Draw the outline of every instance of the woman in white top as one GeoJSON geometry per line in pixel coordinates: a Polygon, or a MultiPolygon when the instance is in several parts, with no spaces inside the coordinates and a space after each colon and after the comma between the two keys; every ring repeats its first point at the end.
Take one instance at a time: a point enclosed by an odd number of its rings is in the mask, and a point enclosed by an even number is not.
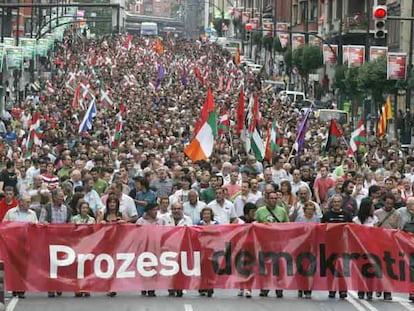
{"type": "MultiPolygon", "coordinates": [[[[362,200],[359,208],[358,215],[353,218],[354,223],[370,227],[374,227],[378,222],[379,220],[374,214],[375,209],[372,200],[368,197],[363,199],[362,200]]],[[[365,294],[366,293],[362,291],[358,291],[358,295],[359,299],[364,299],[365,294]]],[[[374,294],[371,292],[366,292],[367,300],[372,300],[372,295],[374,294]]]]}

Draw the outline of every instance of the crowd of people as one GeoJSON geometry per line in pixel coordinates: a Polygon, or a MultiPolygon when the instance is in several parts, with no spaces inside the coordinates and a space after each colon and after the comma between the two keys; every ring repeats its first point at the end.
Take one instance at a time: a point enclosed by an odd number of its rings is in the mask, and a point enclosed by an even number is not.
{"type": "MultiPolygon", "coordinates": [[[[354,160],[345,157],[346,149],[340,141],[324,156],[322,151],[329,126],[310,116],[303,150],[299,156],[291,156],[302,114],[294,103],[284,104],[271,89],[261,89],[261,76],[238,64],[228,52],[213,44],[175,39],[132,38],[126,35],[113,35],[79,42],[68,36],[61,42],[56,42],[51,80],[44,84],[48,91],[29,90],[25,101],[14,102],[9,97],[1,123],[0,152],[3,168],[0,174],[0,217],[5,221],[88,224],[126,222],[144,225],[184,226],[252,223],[309,222],[335,223],[352,222],[362,225],[411,231],[414,224],[413,170],[414,157],[403,153],[396,141],[386,142],[370,137],[359,149],[354,160]],[[247,94],[258,93],[263,133],[268,122],[276,118],[282,131],[283,143],[271,159],[260,161],[244,151],[243,143],[235,128],[240,88],[247,94]],[[205,98],[207,85],[213,89],[216,109],[229,111],[230,130],[216,140],[214,151],[209,160],[193,162],[182,151],[189,144],[205,98]],[[79,127],[92,100],[98,105],[91,129],[79,133],[79,127]],[[122,132],[117,131],[116,123],[122,116],[122,132]],[[36,140],[32,141],[31,132],[36,124],[36,140]],[[36,113],[40,116],[38,123],[33,122],[36,113]]],[[[312,288],[303,288],[297,295],[310,299],[312,288]]],[[[200,295],[212,297],[214,289],[200,289],[200,295]]],[[[240,289],[239,296],[252,297],[251,289],[240,289]]],[[[182,297],[183,290],[171,289],[168,295],[182,297]]],[[[345,124],[341,130],[349,137],[352,126],[345,124]]],[[[360,298],[372,299],[372,293],[358,292],[360,298]]],[[[152,297],[157,293],[149,288],[141,294],[152,297]]],[[[270,290],[262,289],[259,296],[268,296],[270,290]]],[[[384,300],[392,300],[391,293],[383,293],[384,300]]],[[[78,292],[76,297],[89,296],[87,292],[78,292]]],[[[283,291],[278,289],[275,296],[283,298],[283,291]]],[[[13,294],[24,299],[24,291],[13,294]]],[[[336,293],[331,291],[328,296],[333,299],[336,293]]],[[[340,299],[348,294],[340,291],[340,299]]],[[[62,294],[50,292],[49,297],[62,294]]],[[[107,296],[114,297],[117,293],[111,292],[107,296]]]]}

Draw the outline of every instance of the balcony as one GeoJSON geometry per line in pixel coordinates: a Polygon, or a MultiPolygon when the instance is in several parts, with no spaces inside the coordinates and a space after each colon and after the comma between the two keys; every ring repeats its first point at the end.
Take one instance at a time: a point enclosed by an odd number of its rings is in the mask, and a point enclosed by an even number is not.
{"type": "Polygon", "coordinates": [[[359,33],[366,32],[367,27],[369,22],[367,17],[365,13],[356,13],[345,17],[343,28],[343,32],[348,33],[359,33]]]}

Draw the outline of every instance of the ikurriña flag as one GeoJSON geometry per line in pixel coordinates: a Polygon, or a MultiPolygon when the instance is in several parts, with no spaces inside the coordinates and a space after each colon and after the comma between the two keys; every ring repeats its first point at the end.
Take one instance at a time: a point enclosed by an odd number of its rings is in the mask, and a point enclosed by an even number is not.
{"type": "Polygon", "coordinates": [[[359,146],[365,143],[366,139],[366,132],[363,119],[361,118],[358,123],[356,129],[352,132],[348,150],[346,156],[349,157],[354,156],[357,151],[359,146]]]}
{"type": "Polygon", "coordinates": [[[217,135],[217,117],[214,105],[213,91],[210,86],[207,91],[207,97],[205,102],[201,110],[201,119],[196,127],[195,136],[191,142],[184,150],[185,154],[193,161],[204,160],[210,157],[213,151],[214,144],[215,138],[217,135]]]}

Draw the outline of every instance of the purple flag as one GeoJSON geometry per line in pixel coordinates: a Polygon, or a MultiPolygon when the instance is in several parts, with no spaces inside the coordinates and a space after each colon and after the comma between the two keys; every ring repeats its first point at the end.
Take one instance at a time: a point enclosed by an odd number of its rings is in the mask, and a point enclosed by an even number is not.
{"type": "Polygon", "coordinates": [[[155,90],[156,88],[157,90],[160,85],[163,78],[164,80],[165,74],[164,69],[162,64],[161,62],[158,66],[158,74],[155,86],[155,90]]]}
{"type": "Polygon", "coordinates": [[[312,111],[313,105],[307,109],[302,119],[296,135],[296,141],[293,147],[296,151],[296,155],[297,157],[301,154],[300,153],[303,148],[307,129],[307,123],[310,115],[312,111]]]}
{"type": "Polygon", "coordinates": [[[187,78],[186,69],[187,68],[183,67],[182,75],[181,77],[182,85],[185,87],[187,87],[187,78]]]}

